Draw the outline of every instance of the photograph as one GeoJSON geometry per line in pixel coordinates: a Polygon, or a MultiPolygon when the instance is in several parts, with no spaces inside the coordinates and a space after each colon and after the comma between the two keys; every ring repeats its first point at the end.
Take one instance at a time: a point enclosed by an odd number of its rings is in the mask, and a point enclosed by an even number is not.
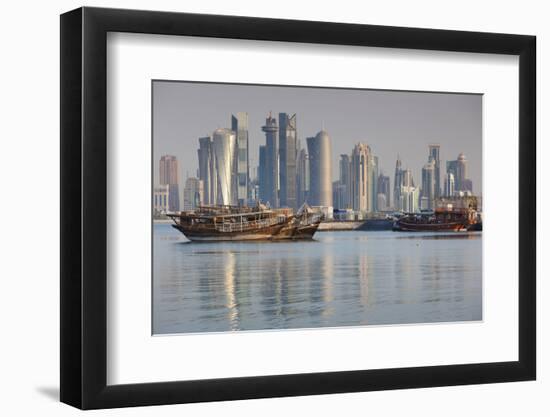
{"type": "Polygon", "coordinates": [[[179,80],[152,80],[152,330],[153,335],[332,328],[356,326],[470,322],[483,321],[482,230],[482,111],[483,95],[470,93],[222,83],[179,80]]]}

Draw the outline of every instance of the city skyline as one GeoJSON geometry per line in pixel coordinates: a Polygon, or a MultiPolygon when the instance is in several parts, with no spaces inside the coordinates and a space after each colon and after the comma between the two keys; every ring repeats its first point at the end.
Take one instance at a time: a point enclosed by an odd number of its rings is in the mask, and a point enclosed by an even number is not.
{"type": "MultiPolygon", "coordinates": [[[[321,130],[326,130],[331,139],[330,163],[325,165],[331,172],[329,180],[339,181],[339,161],[341,154],[351,155],[356,143],[366,144],[375,156],[376,172],[391,176],[393,164],[399,155],[404,169],[409,169],[417,186],[422,186],[426,168],[430,163],[434,172],[440,171],[435,189],[429,194],[437,196],[445,180],[447,161],[456,161],[458,154],[466,154],[468,161],[468,177],[474,185],[474,194],[481,194],[481,96],[468,94],[419,93],[372,90],[354,90],[191,83],[154,82],[154,115],[154,156],[157,162],[161,154],[173,154],[179,160],[181,183],[185,183],[185,178],[197,176],[199,137],[212,136],[215,130],[229,128],[238,135],[238,124],[245,125],[238,142],[240,150],[242,141],[248,142],[247,154],[242,156],[250,162],[247,166],[251,180],[257,179],[260,147],[267,146],[266,117],[273,113],[273,120],[280,130],[272,136],[278,143],[281,158],[285,155],[292,160],[277,168],[281,179],[288,177],[284,171],[289,168],[292,178],[300,165],[299,154],[301,149],[308,149],[308,137],[315,137],[321,130]],[[276,103],[285,97],[294,109],[309,103],[302,113],[279,108],[264,115],[260,123],[254,118],[261,101],[255,95],[267,93],[271,96],[263,101],[276,103]],[[363,125],[372,129],[372,119],[389,105],[389,110],[383,114],[387,120],[389,112],[395,116],[391,124],[377,123],[378,135],[360,133],[356,135],[351,134],[360,115],[363,125]],[[233,110],[220,117],[217,108],[229,106],[225,93],[232,93],[229,101],[243,103],[244,97],[257,104],[252,112],[242,104],[232,104],[233,110]],[[394,140],[380,140],[396,130],[395,125],[411,129],[404,144],[403,136],[394,140]],[[212,126],[199,135],[188,137],[209,119],[225,120],[212,126]],[[431,132],[430,137],[419,143],[413,142],[413,137],[431,132]],[[298,147],[294,160],[292,152],[285,151],[285,141],[290,141],[288,148],[298,147]],[[335,95],[347,97],[342,103],[328,101],[335,95]],[[321,126],[311,132],[306,126],[315,128],[314,117],[321,119],[321,126]],[[461,123],[459,144],[449,138],[457,137],[457,122],[461,123]],[[200,96],[185,94],[197,88],[204,92],[200,96]],[[339,124],[329,117],[335,115],[344,116],[339,124]],[[441,158],[437,168],[428,158],[441,158]],[[427,120],[418,117],[432,113],[435,118],[427,120]],[[340,128],[336,136],[327,123],[340,128]],[[355,113],[349,110],[350,103],[355,103],[355,113]],[[188,105],[189,100],[195,105],[192,111],[188,105]],[[299,97],[295,94],[298,89],[303,94],[299,97]],[[326,98],[330,105],[322,104],[326,98]],[[374,106],[379,110],[369,112],[374,106]],[[422,102],[423,106],[419,113],[418,108],[422,102]],[[332,107],[341,108],[337,113],[332,107]],[[438,112],[443,119],[434,116],[438,112]],[[433,143],[439,144],[434,151],[433,143]],[[437,142],[433,136],[440,136],[437,142]],[[208,103],[211,110],[205,109],[208,103]]],[[[281,199],[295,199],[300,190],[292,189],[284,191],[284,183],[280,185],[281,199]]],[[[239,167],[239,177],[248,177],[239,167]]],[[[372,199],[376,203],[376,194],[372,199]]],[[[159,181],[156,174],[155,183],[159,181]]]]}

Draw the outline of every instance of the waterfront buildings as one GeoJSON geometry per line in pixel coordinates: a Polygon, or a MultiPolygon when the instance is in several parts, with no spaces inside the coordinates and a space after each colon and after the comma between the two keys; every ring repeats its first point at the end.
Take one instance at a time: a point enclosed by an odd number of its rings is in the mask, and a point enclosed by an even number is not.
{"type": "Polygon", "coordinates": [[[239,112],[231,116],[231,130],[236,133],[237,141],[237,200],[239,205],[246,205],[250,196],[249,185],[249,133],[248,128],[249,126],[248,113],[244,112],[239,112]]]}
{"type": "Polygon", "coordinates": [[[204,190],[203,181],[198,178],[190,177],[186,179],[183,193],[184,201],[183,206],[183,210],[193,210],[202,205],[203,201],[204,190]]]}
{"type": "Polygon", "coordinates": [[[262,129],[266,137],[264,161],[264,166],[259,166],[264,175],[264,202],[269,203],[271,207],[279,207],[279,162],[278,139],[278,130],[277,121],[270,113],[266,119],[266,122],[262,129]]]}
{"type": "Polygon", "coordinates": [[[309,157],[310,173],[310,195],[308,200],[310,205],[316,206],[333,207],[332,194],[332,175],[331,162],[332,158],[331,141],[329,134],[325,130],[321,130],[316,136],[307,138],[307,144],[309,157]]]}
{"type": "MultiPolygon", "coordinates": [[[[279,113],[276,119],[270,112],[261,128],[265,135],[265,144],[259,145],[259,162],[256,173],[252,177],[250,167],[249,122],[247,113],[239,112],[231,116],[231,129],[217,129],[212,135],[199,138],[198,158],[199,162],[198,178],[201,182],[200,204],[248,205],[260,201],[273,207],[287,207],[296,210],[305,202],[312,206],[333,207],[339,210],[350,210],[362,216],[391,209],[409,212],[421,209],[430,210],[434,208],[434,202],[439,196],[472,195],[473,183],[468,177],[468,161],[462,152],[455,161],[447,161],[444,181],[440,184],[440,144],[429,144],[428,162],[421,168],[421,180],[417,187],[414,183],[411,169],[403,169],[401,159],[397,156],[392,193],[389,176],[379,174],[379,160],[367,143],[357,143],[349,154],[341,154],[337,166],[337,177],[332,178],[332,152],[330,135],[323,129],[316,136],[307,138],[305,150],[301,148],[296,126],[297,114],[279,113]]],[[[166,155],[162,158],[161,181],[177,181],[177,162],[174,157],[166,155]]],[[[177,211],[172,194],[178,194],[177,185],[174,191],[169,185],[169,210],[177,211]]],[[[193,206],[192,199],[184,189],[184,208],[193,206]]]]}
{"type": "Polygon", "coordinates": [[[160,158],[159,169],[159,181],[160,185],[168,185],[169,190],[168,211],[179,211],[180,204],[179,189],[179,175],[178,162],[176,157],[172,155],[164,155],[160,158]]]}
{"type": "Polygon", "coordinates": [[[296,118],[296,114],[291,116],[286,113],[279,113],[279,162],[280,184],[279,203],[281,207],[288,207],[296,209],[297,204],[296,175],[297,163],[296,159],[297,155],[297,141],[296,118]]]}

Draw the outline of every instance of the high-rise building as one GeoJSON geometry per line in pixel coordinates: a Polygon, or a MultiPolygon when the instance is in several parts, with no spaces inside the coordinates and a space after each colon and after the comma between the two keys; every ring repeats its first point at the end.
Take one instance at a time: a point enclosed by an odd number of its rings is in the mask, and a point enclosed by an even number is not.
{"type": "Polygon", "coordinates": [[[440,182],[441,178],[440,165],[440,144],[430,144],[429,147],[429,160],[432,160],[434,163],[434,198],[441,197],[441,186],[440,182]]]}
{"type": "Polygon", "coordinates": [[[455,179],[457,183],[457,188],[461,191],[466,191],[465,182],[468,178],[468,162],[464,154],[460,153],[457,159],[456,170],[457,168],[457,175],[455,179]]]}
{"type": "Polygon", "coordinates": [[[238,156],[237,159],[237,199],[239,205],[246,205],[250,196],[249,187],[250,176],[249,173],[249,134],[248,130],[249,126],[248,117],[248,113],[244,112],[238,112],[237,114],[231,116],[231,129],[236,133],[237,139],[238,156]]]}
{"type": "Polygon", "coordinates": [[[431,157],[429,161],[422,169],[422,184],[421,197],[426,199],[425,207],[421,207],[427,209],[432,209],[434,200],[436,196],[435,193],[436,189],[435,166],[435,162],[431,157]]]}
{"type": "Polygon", "coordinates": [[[377,211],[378,177],[378,157],[373,155],[373,154],[369,146],[368,171],[368,206],[367,211],[372,213],[377,211]]]}
{"type": "Polygon", "coordinates": [[[260,201],[265,202],[269,199],[269,194],[267,193],[266,182],[266,176],[267,178],[266,169],[266,146],[262,144],[259,148],[259,155],[258,178],[258,196],[260,201]]]}
{"type": "Polygon", "coordinates": [[[407,168],[408,169],[402,170],[401,178],[402,180],[402,186],[411,187],[415,187],[414,179],[412,175],[412,171],[411,170],[407,168]]]}
{"type": "Polygon", "coordinates": [[[389,207],[387,203],[387,198],[386,194],[382,193],[379,192],[377,196],[377,207],[378,211],[384,211],[388,210],[389,207]]]}
{"type": "Polygon", "coordinates": [[[397,209],[404,212],[418,212],[419,196],[419,192],[418,188],[414,184],[414,180],[410,169],[406,169],[401,171],[401,178],[402,182],[400,188],[399,199],[399,203],[397,209]]]}
{"type": "Polygon", "coordinates": [[[351,162],[349,154],[341,154],[339,162],[339,184],[342,188],[341,189],[341,193],[338,208],[343,209],[351,208],[351,162]]]}
{"type": "Polygon", "coordinates": [[[470,179],[464,179],[462,182],[462,186],[463,190],[461,191],[469,192],[471,195],[473,192],[473,187],[472,180],[470,179]]]}
{"type": "Polygon", "coordinates": [[[309,167],[309,158],[306,149],[301,149],[298,154],[297,163],[297,181],[296,185],[297,189],[297,207],[301,207],[304,203],[308,201],[309,195],[310,186],[309,167]]]}
{"type": "Polygon", "coordinates": [[[468,178],[468,162],[464,154],[460,153],[457,158],[457,160],[447,161],[447,173],[452,173],[454,177],[455,183],[455,191],[472,191],[473,189],[472,183],[468,178]]]}
{"type": "Polygon", "coordinates": [[[236,134],[231,129],[219,128],[214,131],[212,144],[217,181],[217,189],[216,204],[225,205],[237,205],[237,145],[236,134]]]}
{"type": "Polygon", "coordinates": [[[378,193],[377,202],[383,201],[383,206],[377,204],[378,211],[382,211],[390,209],[390,177],[386,176],[381,173],[378,177],[378,193]],[[380,195],[384,196],[383,200],[380,199],[380,195]]]}
{"type": "Polygon", "coordinates": [[[212,205],[216,204],[217,188],[217,175],[215,171],[214,158],[213,160],[212,138],[209,136],[199,138],[199,148],[198,150],[199,170],[198,178],[203,182],[203,199],[202,204],[208,205],[212,205]]]}
{"type": "Polygon", "coordinates": [[[400,197],[402,181],[402,174],[403,174],[401,161],[398,154],[396,162],[395,172],[394,177],[394,194],[393,196],[394,200],[393,204],[395,209],[398,210],[400,205],[400,197]]]}
{"type": "Polygon", "coordinates": [[[279,157],[280,185],[279,202],[281,207],[287,207],[296,208],[296,172],[297,142],[296,119],[296,114],[290,116],[285,113],[279,113],[279,157]]]}
{"type": "Polygon", "coordinates": [[[165,155],[160,158],[159,169],[159,181],[160,185],[169,185],[169,204],[168,202],[169,211],[179,211],[180,204],[179,189],[179,177],[178,162],[176,157],[172,155],[165,155]]]}
{"type": "Polygon", "coordinates": [[[358,143],[353,148],[351,156],[351,205],[354,211],[367,212],[369,208],[368,200],[369,202],[369,168],[368,170],[370,149],[365,143],[358,143]]]}
{"type": "Polygon", "coordinates": [[[153,211],[154,215],[166,214],[169,210],[169,185],[159,185],[154,187],[153,194],[153,211]]]}
{"type": "Polygon", "coordinates": [[[343,210],[347,209],[346,194],[346,185],[341,183],[339,179],[338,181],[333,181],[332,185],[333,195],[333,205],[335,209],[343,210]]]}
{"type": "Polygon", "coordinates": [[[455,193],[455,185],[454,174],[451,172],[447,172],[445,179],[444,196],[447,197],[453,197],[455,193]]]}
{"type": "Polygon", "coordinates": [[[184,201],[183,206],[184,210],[193,210],[202,205],[203,196],[204,194],[203,181],[198,178],[190,177],[186,179],[183,193],[184,197],[184,201]]]}
{"type": "Polygon", "coordinates": [[[271,207],[279,207],[279,162],[278,139],[278,128],[276,119],[272,117],[270,113],[266,120],[266,122],[262,129],[266,136],[265,153],[265,172],[264,184],[266,193],[264,202],[269,202],[271,207]]]}
{"type": "Polygon", "coordinates": [[[325,130],[321,130],[316,136],[307,138],[307,142],[309,158],[310,172],[310,204],[314,206],[333,207],[332,196],[332,174],[331,163],[332,159],[331,140],[329,135],[325,130]]]}

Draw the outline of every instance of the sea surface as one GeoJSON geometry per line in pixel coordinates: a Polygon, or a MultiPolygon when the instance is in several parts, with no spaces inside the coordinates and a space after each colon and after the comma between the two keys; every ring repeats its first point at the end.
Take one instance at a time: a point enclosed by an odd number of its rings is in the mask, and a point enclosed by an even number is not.
{"type": "Polygon", "coordinates": [[[468,321],[482,320],[482,233],[414,233],[383,231],[352,231],[316,232],[314,241],[192,243],[168,224],[155,224],[153,228],[153,334],[161,334],[307,328],[468,321]]]}

